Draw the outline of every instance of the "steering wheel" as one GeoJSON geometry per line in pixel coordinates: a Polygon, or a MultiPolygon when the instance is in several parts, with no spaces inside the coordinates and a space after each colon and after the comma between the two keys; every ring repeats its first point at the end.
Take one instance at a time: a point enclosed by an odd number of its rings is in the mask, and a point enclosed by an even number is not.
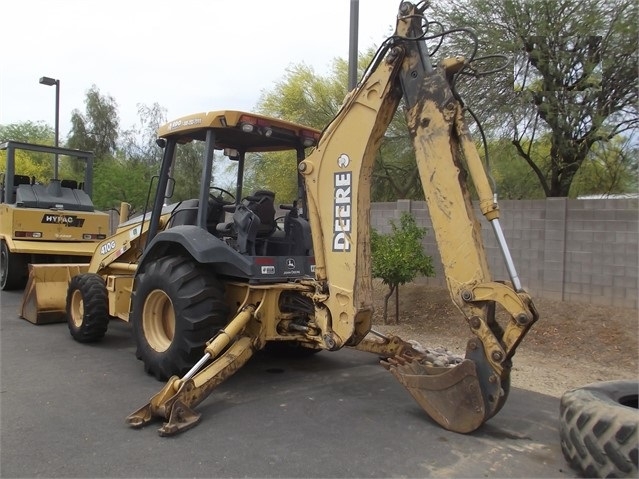
{"type": "Polygon", "coordinates": [[[211,186],[209,196],[214,200],[224,205],[228,205],[235,204],[236,200],[235,196],[231,193],[224,189],[215,186],[211,186]],[[221,192],[217,196],[212,193],[211,190],[215,190],[221,192]],[[233,200],[224,200],[224,195],[229,197],[233,200]]]}

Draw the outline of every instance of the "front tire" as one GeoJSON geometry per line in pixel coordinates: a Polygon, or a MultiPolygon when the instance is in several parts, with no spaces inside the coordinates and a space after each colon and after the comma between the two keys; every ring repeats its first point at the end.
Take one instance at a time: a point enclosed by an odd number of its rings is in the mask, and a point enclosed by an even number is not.
{"type": "Polygon", "coordinates": [[[28,255],[16,253],[12,253],[9,249],[6,241],[2,240],[0,243],[0,288],[5,291],[12,290],[21,289],[25,287],[28,275],[28,255]]]}
{"type": "Polygon", "coordinates": [[[637,477],[639,448],[639,411],[637,407],[639,385],[638,381],[608,381],[588,385],[580,388],[570,390],[563,394],[560,405],[560,433],[562,453],[571,466],[585,477],[637,477]]]}
{"type": "Polygon", "coordinates": [[[182,376],[201,358],[207,341],[226,325],[228,317],[228,309],[224,301],[223,285],[211,271],[191,258],[179,256],[161,258],[149,264],[145,271],[141,273],[137,277],[132,299],[131,320],[136,347],[136,356],[143,361],[146,372],[153,375],[159,380],[165,380],[174,375],[182,376]]]}
{"type": "Polygon", "coordinates": [[[109,319],[108,310],[108,295],[105,283],[102,277],[96,274],[88,273],[74,276],[68,285],[66,304],[67,321],[71,336],[77,341],[83,343],[99,341],[103,338],[107,331],[109,319]]]}

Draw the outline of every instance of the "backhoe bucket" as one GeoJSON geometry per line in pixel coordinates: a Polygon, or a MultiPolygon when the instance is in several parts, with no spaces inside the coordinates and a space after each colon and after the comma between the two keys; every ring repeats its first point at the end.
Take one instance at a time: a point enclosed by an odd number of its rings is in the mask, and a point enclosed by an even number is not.
{"type": "Polygon", "coordinates": [[[479,341],[471,340],[464,360],[452,367],[435,367],[422,359],[396,357],[383,360],[382,365],[391,372],[413,397],[416,401],[433,420],[446,429],[460,433],[469,433],[475,430],[498,412],[505,402],[508,395],[510,382],[509,369],[505,370],[502,379],[495,376],[482,356],[484,351],[479,341]]]}
{"type": "Polygon", "coordinates": [[[20,316],[34,324],[45,324],[65,321],[67,288],[70,280],[75,275],[87,272],[89,264],[30,264],[28,281],[24,291],[20,312],[20,316]]]}

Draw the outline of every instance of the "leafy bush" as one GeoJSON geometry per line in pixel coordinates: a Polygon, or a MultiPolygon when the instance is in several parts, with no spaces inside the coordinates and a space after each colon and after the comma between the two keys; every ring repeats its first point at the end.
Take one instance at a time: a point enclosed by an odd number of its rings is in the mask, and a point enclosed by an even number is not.
{"type": "Polygon", "coordinates": [[[390,234],[383,235],[374,230],[371,231],[372,271],[373,277],[381,278],[384,284],[388,285],[389,291],[385,297],[384,306],[384,323],[388,324],[387,312],[389,297],[396,292],[396,305],[395,324],[399,322],[398,292],[399,286],[414,280],[418,273],[428,277],[435,275],[432,263],[432,258],[424,253],[421,241],[427,232],[426,228],[422,228],[417,225],[414,218],[410,213],[404,212],[400,218],[399,226],[392,219],[390,223],[392,230],[390,234]]]}

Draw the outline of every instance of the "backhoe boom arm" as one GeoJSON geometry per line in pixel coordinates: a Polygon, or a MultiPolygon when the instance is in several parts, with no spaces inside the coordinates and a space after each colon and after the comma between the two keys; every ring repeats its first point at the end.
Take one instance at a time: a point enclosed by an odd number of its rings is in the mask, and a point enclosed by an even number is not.
{"type": "MultiPolygon", "coordinates": [[[[365,77],[345,101],[341,111],[325,130],[315,151],[301,164],[300,171],[305,177],[316,261],[317,278],[329,293],[316,314],[324,317],[325,333],[335,345],[358,345],[369,330],[372,307],[372,286],[370,274],[370,187],[374,158],[383,135],[403,96],[408,127],[451,298],[465,317],[474,337],[468,344],[467,360],[475,366],[461,366],[466,372],[447,384],[449,402],[436,398],[439,419],[434,417],[444,427],[465,432],[479,426],[498,411],[507,395],[512,357],[518,344],[538,316],[529,295],[522,289],[499,225],[499,210],[482,163],[465,122],[463,106],[453,92],[453,77],[468,64],[463,58],[447,59],[435,67],[426,53],[423,40],[423,8],[404,1],[400,8],[395,35],[382,47],[365,77]],[[479,208],[486,219],[491,222],[507,264],[511,282],[496,282],[491,279],[479,225],[465,180],[469,174],[479,197],[479,208]],[[482,400],[480,417],[461,418],[457,403],[463,402],[471,375],[482,400]],[[511,318],[503,329],[495,319],[495,304],[501,305],[511,318]]],[[[426,410],[433,409],[434,388],[427,380],[406,379],[416,375],[433,376],[432,368],[421,366],[420,360],[402,360],[386,364],[426,410]]],[[[468,411],[477,409],[474,401],[468,411]]]]}

